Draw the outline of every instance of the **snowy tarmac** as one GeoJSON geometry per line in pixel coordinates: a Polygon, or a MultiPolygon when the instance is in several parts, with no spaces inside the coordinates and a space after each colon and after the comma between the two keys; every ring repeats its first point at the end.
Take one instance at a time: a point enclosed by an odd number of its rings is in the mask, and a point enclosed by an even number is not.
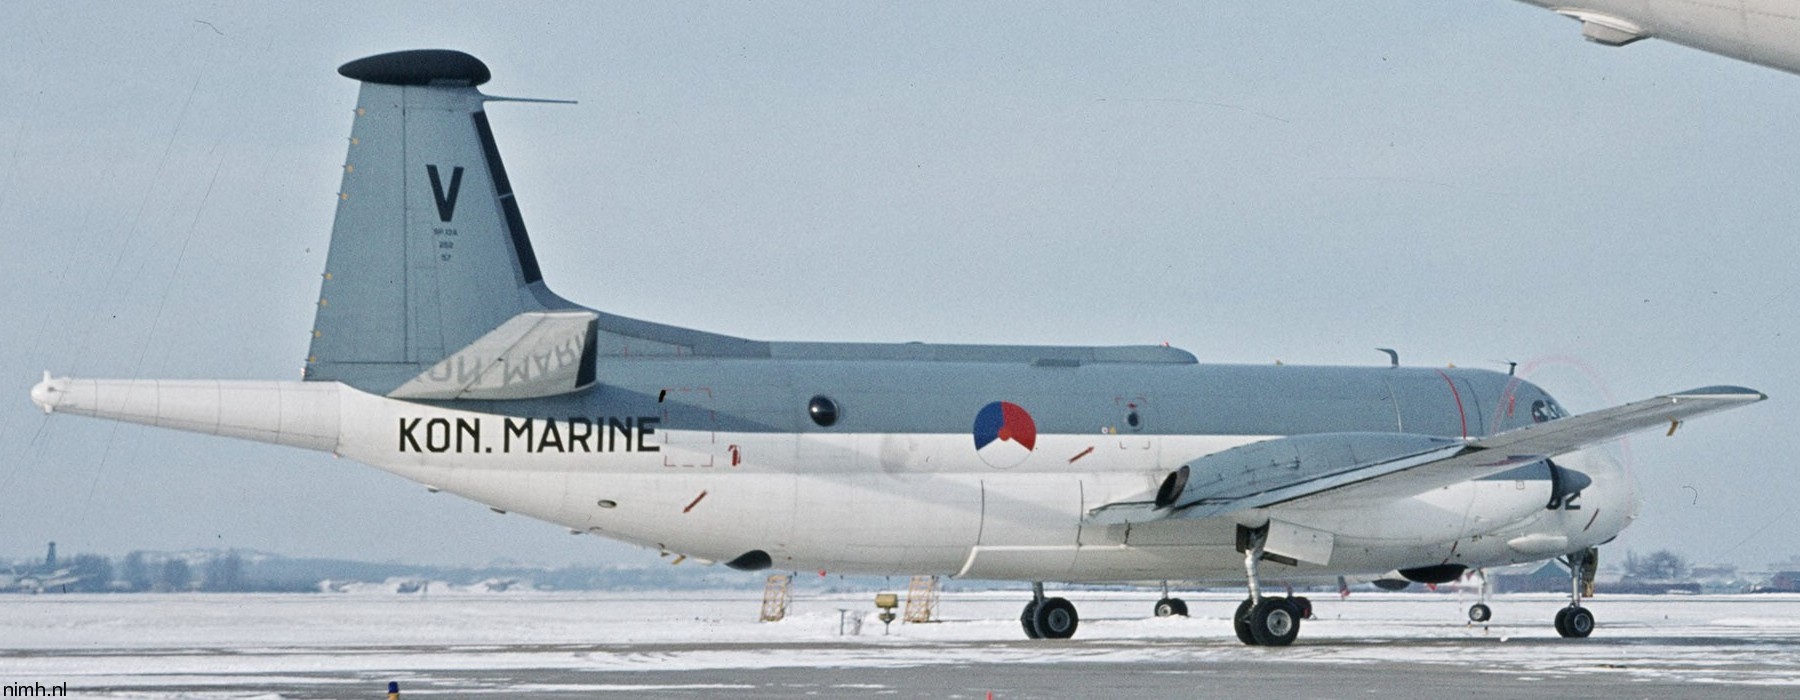
{"type": "Polygon", "coordinates": [[[1159,697],[1431,698],[1472,693],[1481,697],[1800,697],[1800,596],[1605,596],[1588,602],[1601,626],[1586,640],[1561,640],[1549,624],[1562,599],[1553,595],[1499,595],[1491,601],[1496,620],[1484,627],[1466,623],[1467,596],[1358,593],[1343,601],[1330,594],[1313,595],[1318,619],[1306,621],[1295,646],[1279,649],[1244,647],[1226,622],[1238,594],[1186,594],[1192,618],[1151,618],[1151,591],[1068,591],[1083,618],[1075,640],[1025,641],[1017,619],[1027,591],[945,594],[937,624],[894,624],[888,636],[875,618],[871,593],[797,597],[785,621],[759,624],[756,593],[486,593],[259,595],[56,595],[0,597],[0,685],[68,684],[69,697],[148,698],[382,698],[389,681],[399,682],[403,697],[909,697],[976,698],[1159,697]],[[840,608],[865,617],[860,635],[839,635],[840,608]]]}

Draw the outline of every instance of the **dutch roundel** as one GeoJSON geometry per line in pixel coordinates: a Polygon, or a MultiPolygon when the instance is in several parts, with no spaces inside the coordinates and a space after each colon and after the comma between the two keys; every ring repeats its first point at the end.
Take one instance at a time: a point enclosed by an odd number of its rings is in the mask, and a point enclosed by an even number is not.
{"type": "Polygon", "coordinates": [[[978,454],[986,464],[996,468],[1005,468],[1015,466],[1029,457],[1036,444],[1037,428],[1031,416],[1024,408],[1010,402],[996,401],[986,405],[976,415],[973,427],[974,445],[978,454]]]}

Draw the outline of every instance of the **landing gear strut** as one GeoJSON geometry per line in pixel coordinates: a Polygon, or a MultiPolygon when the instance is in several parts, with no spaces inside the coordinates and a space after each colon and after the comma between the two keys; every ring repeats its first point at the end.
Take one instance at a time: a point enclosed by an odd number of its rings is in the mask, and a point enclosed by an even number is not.
{"type": "Polygon", "coordinates": [[[1249,645],[1274,646],[1288,646],[1297,638],[1301,620],[1309,607],[1295,598],[1272,598],[1262,596],[1258,565],[1263,556],[1267,530],[1252,530],[1240,527],[1240,543],[1244,544],[1246,573],[1249,597],[1239,605],[1232,618],[1234,631],[1242,643],[1249,645]]]}
{"type": "Polygon", "coordinates": [[[1485,569],[1477,568],[1474,574],[1479,578],[1478,601],[1468,609],[1468,617],[1471,623],[1480,624],[1488,622],[1492,617],[1492,609],[1486,604],[1490,591],[1490,583],[1485,574],[1485,569]]]}
{"type": "Polygon", "coordinates": [[[1066,639],[1072,637],[1079,624],[1079,617],[1073,604],[1063,598],[1057,597],[1045,598],[1042,582],[1033,582],[1033,598],[1024,608],[1021,615],[1021,624],[1027,637],[1033,639],[1066,639]]]}
{"type": "Polygon", "coordinates": [[[1558,612],[1554,620],[1555,629],[1563,638],[1584,638],[1589,636],[1595,627],[1594,615],[1580,604],[1586,588],[1591,585],[1597,566],[1597,547],[1569,554],[1563,561],[1570,567],[1571,579],[1571,603],[1558,612]]]}
{"type": "Polygon", "coordinates": [[[1155,603],[1154,611],[1155,617],[1188,616],[1188,607],[1183,599],[1171,597],[1167,581],[1163,581],[1162,586],[1162,598],[1155,603]]]}

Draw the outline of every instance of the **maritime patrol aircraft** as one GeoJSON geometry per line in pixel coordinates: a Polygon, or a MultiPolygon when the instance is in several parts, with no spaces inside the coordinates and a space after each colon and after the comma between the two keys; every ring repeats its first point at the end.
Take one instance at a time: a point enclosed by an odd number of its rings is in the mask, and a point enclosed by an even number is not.
{"type": "Polygon", "coordinates": [[[16,567],[6,572],[0,572],[0,591],[14,591],[34,594],[57,589],[80,581],[84,577],[74,573],[73,567],[59,567],[56,552],[56,546],[53,541],[48,547],[48,551],[43,564],[24,567],[16,567]]]}
{"type": "Polygon", "coordinates": [[[1339,575],[1447,583],[1471,568],[1563,557],[1572,564],[1571,600],[1554,624],[1565,637],[1587,637],[1595,619],[1581,604],[1581,573],[1638,512],[1631,478],[1598,444],[1766,398],[1752,389],[1713,385],[1572,416],[1546,391],[1518,376],[1474,369],[1210,365],[1171,346],[1007,346],[757,341],[623,317],[565,300],[547,287],[486,114],[488,67],[468,53],[414,49],[345,63],[338,72],[361,83],[303,381],[239,381],[43,378],[30,397],[43,409],[332,452],[505,511],[742,570],[819,569],[858,574],[927,574],[1033,583],[1020,623],[1031,638],[1070,638],[1080,621],[1074,604],[1045,594],[1044,582],[1246,581],[1249,593],[1231,619],[1244,644],[1290,645],[1309,606],[1302,599],[1265,594],[1262,578],[1330,580],[1339,575]]]}
{"type": "Polygon", "coordinates": [[[1521,0],[1548,9],[1581,22],[1582,36],[1592,42],[1617,47],[1647,38],[1655,38],[1792,73],[1800,73],[1800,0],[1711,0],[1704,2],[1677,0],[1521,0]]]}

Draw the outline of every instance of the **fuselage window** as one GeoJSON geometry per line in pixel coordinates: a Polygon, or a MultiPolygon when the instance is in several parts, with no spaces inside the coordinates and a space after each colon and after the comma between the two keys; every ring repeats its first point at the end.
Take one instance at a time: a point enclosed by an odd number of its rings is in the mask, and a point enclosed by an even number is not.
{"type": "Polygon", "coordinates": [[[839,409],[834,400],[822,395],[818,395],[811,398],[808,405],[808,413],[813,422],[822,427],[830,427],[838,421],[839,409]]]}

